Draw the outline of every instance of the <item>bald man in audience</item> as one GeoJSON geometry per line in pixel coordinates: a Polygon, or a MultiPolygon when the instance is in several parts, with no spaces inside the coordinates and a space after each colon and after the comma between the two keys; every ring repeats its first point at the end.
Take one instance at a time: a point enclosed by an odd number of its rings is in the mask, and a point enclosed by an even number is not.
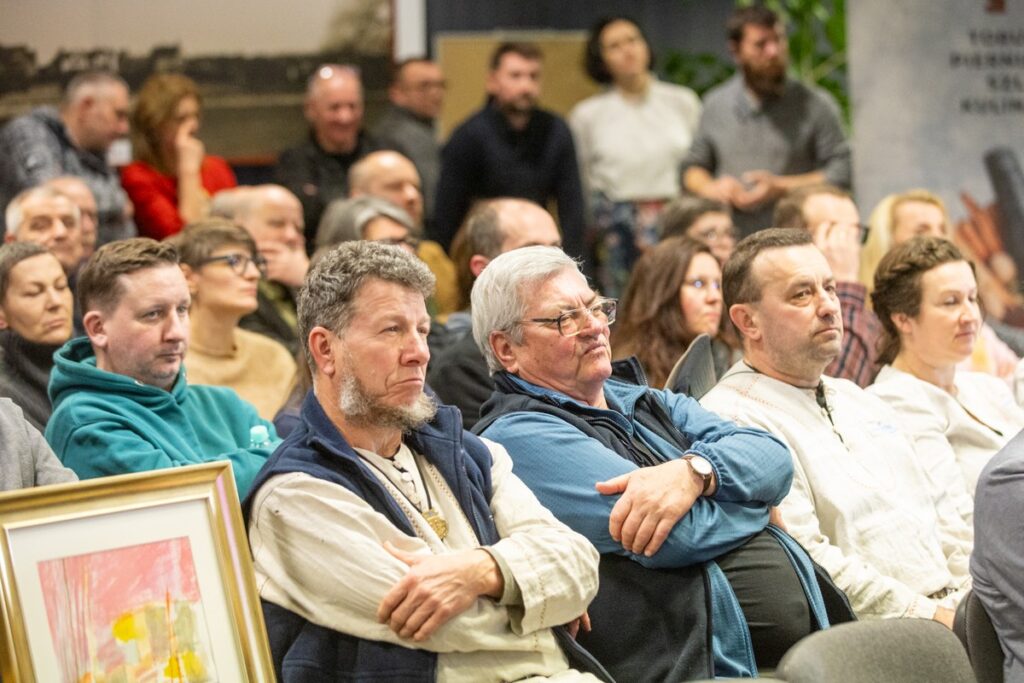
{"type": "Polygon", "coordinates": [[[305,278],[309,265],[305,242],[302,205],[296,196],[283,186],[269,184],[250,188],[222,203],[217,208],[218,216],[231,212],[230,218],[249,232],[267,263],[267,275],[258,282],[258,310],[243,318],[239,324],[242,328],[265,335],[281,343],[295,356],[299,346],[295,301],[295,295],[305,278]]]}
{"type": "Polygon", "coordinates": [[[778,508],[787,530],[832,577],[861,618],[915,617],[935,620],[951,627],[956,605],[970,585],[968,566],[974,533],[948,496],[934,496],[913,439],[904,433],[885,404],[850,381],[822,375],[826,367],[840,353],[844,332],[835,274],[805,229],[766,229],[741,240],[723,272],[725,306],[743,342],[743,356],[701,400],[702,406],[742,425],[762,428],[781,438],[793,456],[793,484],[778,508]]]}
{"type": "Polygon", "coordinates": [[[462,411],[464,428],[469,429],[478,421],[480,406],[489,398],[494,387],[486,362],[473,338],[469,310],[469,295],[474,281],[492,259],[503,253],[527,246],[561,246],[561,236],[552,216],[536,203],[518,198],[499,198],[481,203],[471,214],[455,239],[453,247],[458,269],[460,294],[463,302],[459,312],[449,317],[448,333],[451,337],[445,347],[431,362],[428,369],[428,382],[444,403],[457,406],[462,411]]]}
{"type": "Polygon", "coordinates": [[[5,212],[6,222],[9,228],[4,237],[4,242],[32,242],[40,244],[53,252],[69,277],[76,272],[82,260],[83,247],[81,236],[81,211],[69,197],[53,188],[43,186],[28,189],[18,194],[8,205],[5,212]]]}
{"type": "Polygon", "coordinates": [[[81,239],[83,250],[81,259],[82,263],[87,260],[95,250],[98,237],[98,212],[96,200],[92,192],[83,180],[74,176],[60,176],[47,182],[46,186],[50,187],[70,198],[80,210],[81,239]]]}
{"type": "Polygon", "coordinates": [[[780,228],[795,228],[809,231],[814,243],[826,258],[836,280],[836,292],[841,306],[845,332],[840,353],[825,371],[826,375],[851,380],[863,388],[871,384],[877,373],[877,343],[882,331],[877,318],[867,306],[867,289],[859,280],[860,251],[869,227],[861,223],[859,212],[849,193],[833,185],[819,184],[798,188],[784,195],[774,208],[773,225],[780,228]]]}
{"type": "Polygon", "coordinates": [[[415,166],[408,158],[395,151],[377,151],[370,154],[352,166],[349,175],[350,193],[352,197],[371,196],[386,200],[405,210],[414,221],[420,241],[416,249],[416,254],[430,269],[437,279],[433,301],[437,307],[436,315],[443,321],[457,309],[457,299],[455,266],[438,243],[422,239],[423,230],[424,205],[420,178],[415,166]]]}
{"type": "Polygon", "coordinates": [[[324,210],[331,200],[344,198],[349,194],[348,174],[352,164],[379,146],[363,131],[364,97],[363,88],[358,68],[350,65],[327,64],[319,67],[308,80],[304,106],[305,117],[310,126],[309,138],[305,142],[282,152],[275,170],[275,181],[287,188],[298,197],[302,205],[307,245],[315,244],[315,233],[324,210]]]}
{"type": "Polygon", "coordinates": [[[135,227],[130,218],[129,202],[117,174],[107,163],[106,156],[112,144],[129,133],[129,92],[126,82],[114,73],[88,70],[69,80],[58,111],[51,107],[40,107],[10,121],[0,132],[0,206],[7,205],[17,193],[58,176],[69,175],[80,177],[89,185],[98,206],[98,239],[100,244],[135,235],[135,227]]]}

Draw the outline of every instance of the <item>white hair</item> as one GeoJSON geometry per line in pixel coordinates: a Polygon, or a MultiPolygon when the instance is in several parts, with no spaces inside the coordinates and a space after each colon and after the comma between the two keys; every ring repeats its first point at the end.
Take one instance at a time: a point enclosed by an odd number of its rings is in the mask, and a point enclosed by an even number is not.
{"type": "Polygon", "coordinates": [[[6,230],[15,235],[21,226],[23,215],[22,207],[27,201],[39,198],[48,199],[64,199],[71,207],[76,223],[80,225],[81,219],[81,212],[76,203],[68,196],[54,187],[45,185],[28,188],[19,193],[8,203],[4,213],[6,230]]]}
{"type": "Polygon", "coordinates": [[[473,285],[471,296],[472,329],[475,342],[486,360],[491,375],[504,369],[501,363],[492,350],[489,339],[491,332],[498,331],[507,333],[513,343],[522,343],[522,329],[519,322],[525,314],[530,295],[549,279],[567,270],[577,273],[579,277],[585,279],[576,262],[557,247],[531,246],[506,252],[490,261],[473,285]]]}

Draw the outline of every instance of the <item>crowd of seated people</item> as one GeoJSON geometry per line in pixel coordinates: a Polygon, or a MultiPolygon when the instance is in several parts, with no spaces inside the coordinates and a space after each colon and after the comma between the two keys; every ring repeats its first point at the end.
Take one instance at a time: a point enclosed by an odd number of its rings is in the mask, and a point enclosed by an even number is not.
{"type": "Polygon", "coordinates": [[[534,43],[502,42],[487,65],[486,101],[441,144],[433,132],[446,92],[441,66],[426,58],[395,64],[386,116],[368,129],[359,66],[326,64],[310,73],[303,106],[310,137],[279,155],[272,184],[236,186],[235,173],[197,138],[203,102],[197,84],[180,73],[153,74],[133,98],[117,75],[89,72],[70,80],[59,109],[38,108],[0,128],[0,449],[0,491],[227,459],[240,496],[276,672],[281,680],[683,680],[756,676],[776,667],[792,645],[812,633],[852,619],[926,618],[952,628],[957,607],[973,589],[998,629],[1010,676],[1024,668],[1024,586],[1019,524],[1024,420],[1024,303],[986,213],[971,203],[967,225],[953,226],[943,201],[927,190],[896,188],[870,212],[870,227],[850,192],[850,154],[832,98],[789,78],[785,30],[775,13],[756,5],[736,9],[725,28],[738,73],[701,99],[690,89],[661,82],[641,25],[624,16],[595,24],[583,55],[588,74],[606,89],[576,105],[567,119],[538,106],[545,56],[534,43]],[[714,386],[698,397],[663,388],[689,349],[714,368],[714,386]],[[103,156],[113,141],[131,132],[134,161],[114,170],[103,156]]]}

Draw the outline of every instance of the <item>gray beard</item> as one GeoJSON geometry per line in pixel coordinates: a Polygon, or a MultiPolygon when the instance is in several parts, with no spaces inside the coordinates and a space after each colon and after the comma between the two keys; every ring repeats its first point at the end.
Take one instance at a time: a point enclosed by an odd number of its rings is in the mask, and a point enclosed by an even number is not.
{"type": "Polygon", "coordinates": [[[422,392],[411,406],[397,407],[384,405],[366,389],[354,375],[349,374],[343,379],[339,394],[339,406],[346,419],[359,426],[367,427],[399,428],[404,434],[425,424],[433,418],[437,410],[437,404],[431,397],[422,392]]]}

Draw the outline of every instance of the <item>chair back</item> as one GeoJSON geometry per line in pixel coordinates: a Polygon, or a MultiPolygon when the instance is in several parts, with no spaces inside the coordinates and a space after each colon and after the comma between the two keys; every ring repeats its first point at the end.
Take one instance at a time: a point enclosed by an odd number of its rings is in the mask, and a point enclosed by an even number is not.
{"type": "Polygon", "coordinates": [[[902,683],[974,683],[975,677],[963,648],[950,630],[935,621],[920,619],[890,619],[846,623],[810,635],[799,642],[788,651],[773,674],[775,678],[793,683],[876,683],[880,681],[898,681],[902,683]]]}
{"type": "Polygon", "coordinates": [[[712,388],[717,382],[712,350],[711,337],[706,333],[697,336],[677,361],[669,375],[664,388],[675,393],[686,395],[698,400],[712,388]]]}

